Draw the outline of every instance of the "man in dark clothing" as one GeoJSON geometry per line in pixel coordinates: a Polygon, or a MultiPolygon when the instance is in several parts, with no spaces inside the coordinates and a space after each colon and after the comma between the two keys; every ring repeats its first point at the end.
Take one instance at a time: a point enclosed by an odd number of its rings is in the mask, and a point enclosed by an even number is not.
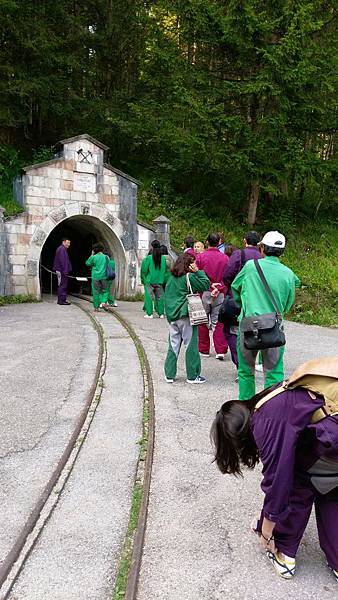
{"type": "Polygon", "coordinates": [[[57,248],[54,259],[53,270],[56,271],[58,280],[58,304],[61,305],[71,305],[67,300],[67,293],[68,275],[72,268],[67,251],[70,246],[70,240],[63,237],[61,245],[57,248]]]}
{"type": "Polygon", "coordinates": [[[223,276],[223,281],[226,287],[229,289],[233,281],[241,269],[248,260],[261,258],[261,254],[257,246],[260,240],[260,237],[258,233],[254,231],[250,231],[245,236],[243,241],[244,243],[244,250],[235,250],[230,257],[229,262],[225,269],[223,276]]]}
{"type": "MultiPolygon", "coordinates": [[[[247,261],[261,258],[261,253],[257,246],[260,240],[260,237],[258,233],[254,231],[249,231],[244,238],[244,249],[240,250],[235,250],[230,256],[228,264],[224,270],[223,279],[224,284],[228,290],[228,294],[231,294],[230,287],[233,281],[244,265],[247,261]]],[[[224,335],[230,349],[232,361],[238,369],[237,341],[238,327],[237,325],[228,326],[224,325],[224,335]]]]}

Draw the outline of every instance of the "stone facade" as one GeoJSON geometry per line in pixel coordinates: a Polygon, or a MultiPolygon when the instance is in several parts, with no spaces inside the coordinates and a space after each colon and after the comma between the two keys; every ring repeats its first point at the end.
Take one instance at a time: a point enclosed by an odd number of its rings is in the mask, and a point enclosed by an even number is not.
{"type": "Polygon", "coordinates": [[[140,259],[139,248],[139,232],[137,222],[137,181],[104,162],[104,154],[108,147],[87,135],[81,135],[61,142],[61,150],[57,158],[41,164],[25,167],[15,182],[14,188],[18,201],[22,203],[24,212],[14,217],[4,220],[0,217],[0,246],[2,250],[0,257],[0,295],[21,294],[31,294],[40,298],[39,262],[42,249],[50,234],[56,226],[72,217],[87,219],[93,223],[113,253],[119,269],[119,294],[134,294],[137,290],[140,259]]]}

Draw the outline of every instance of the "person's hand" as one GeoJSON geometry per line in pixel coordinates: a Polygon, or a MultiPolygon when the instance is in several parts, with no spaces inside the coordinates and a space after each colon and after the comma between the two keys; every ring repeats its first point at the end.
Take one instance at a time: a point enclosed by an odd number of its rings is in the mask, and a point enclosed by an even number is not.
{"type": "Polygon", "coordinates": [[[259,538],[259,544],[264,550],[268,550],[275,554],[276,549],[275,542],[273,536],[274,526],[275,528],[275,523],[264,517],[263,521],[262,526],[261,534],[259,538]]]}
{"type": "Polygon", "coordinates": [[[259,537],[259,541],[260,547],[273,553],[274,554],[275,554],[277,550],[276,548],[274,539],[271,539],[269,542],[269,538],[265,539],[262,534],[259,537]]]}
{"type": "Polygon", "coordinates": [[[195,273],[199,270],[198,269],[196,262],[195,261],[189,265],[189,269],[191,272],[195,273]]]}

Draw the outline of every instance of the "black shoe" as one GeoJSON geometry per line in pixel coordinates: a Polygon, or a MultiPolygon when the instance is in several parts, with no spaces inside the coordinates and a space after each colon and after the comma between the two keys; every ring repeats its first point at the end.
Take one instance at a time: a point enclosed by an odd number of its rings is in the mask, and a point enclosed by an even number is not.
{"type": "Polygon", "coordinates": [[[71,305],[71,303],[66,301],[67,302],[62,303],[58,302],[57,304],[62,305],[71,305]]]}

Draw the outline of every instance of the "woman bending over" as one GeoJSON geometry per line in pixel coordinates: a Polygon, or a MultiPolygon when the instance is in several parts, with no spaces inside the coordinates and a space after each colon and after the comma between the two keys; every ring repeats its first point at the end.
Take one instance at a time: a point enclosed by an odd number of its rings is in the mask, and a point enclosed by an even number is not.
{"type": "Polygon", "coordinates": [[[275,385],[254,396],[251,400],[226,402],[217,413],[210,433],[215,449],[215,460],[220,471],[225,474],[242,475],[242,465],[253,469],[260,459],[263,465],[263,478],[261,486],[265,496],[260,519],[254,523],[253,530],[258,534],[260,545],[267,551],[267,555],[277,572],[284,578],[292,578],[295,572],[297,552],[314,504],[320,545],[326,557],[328,565],[338,582],[338,357],[309,361],[297,369],[288,382],[275,385]]]}

